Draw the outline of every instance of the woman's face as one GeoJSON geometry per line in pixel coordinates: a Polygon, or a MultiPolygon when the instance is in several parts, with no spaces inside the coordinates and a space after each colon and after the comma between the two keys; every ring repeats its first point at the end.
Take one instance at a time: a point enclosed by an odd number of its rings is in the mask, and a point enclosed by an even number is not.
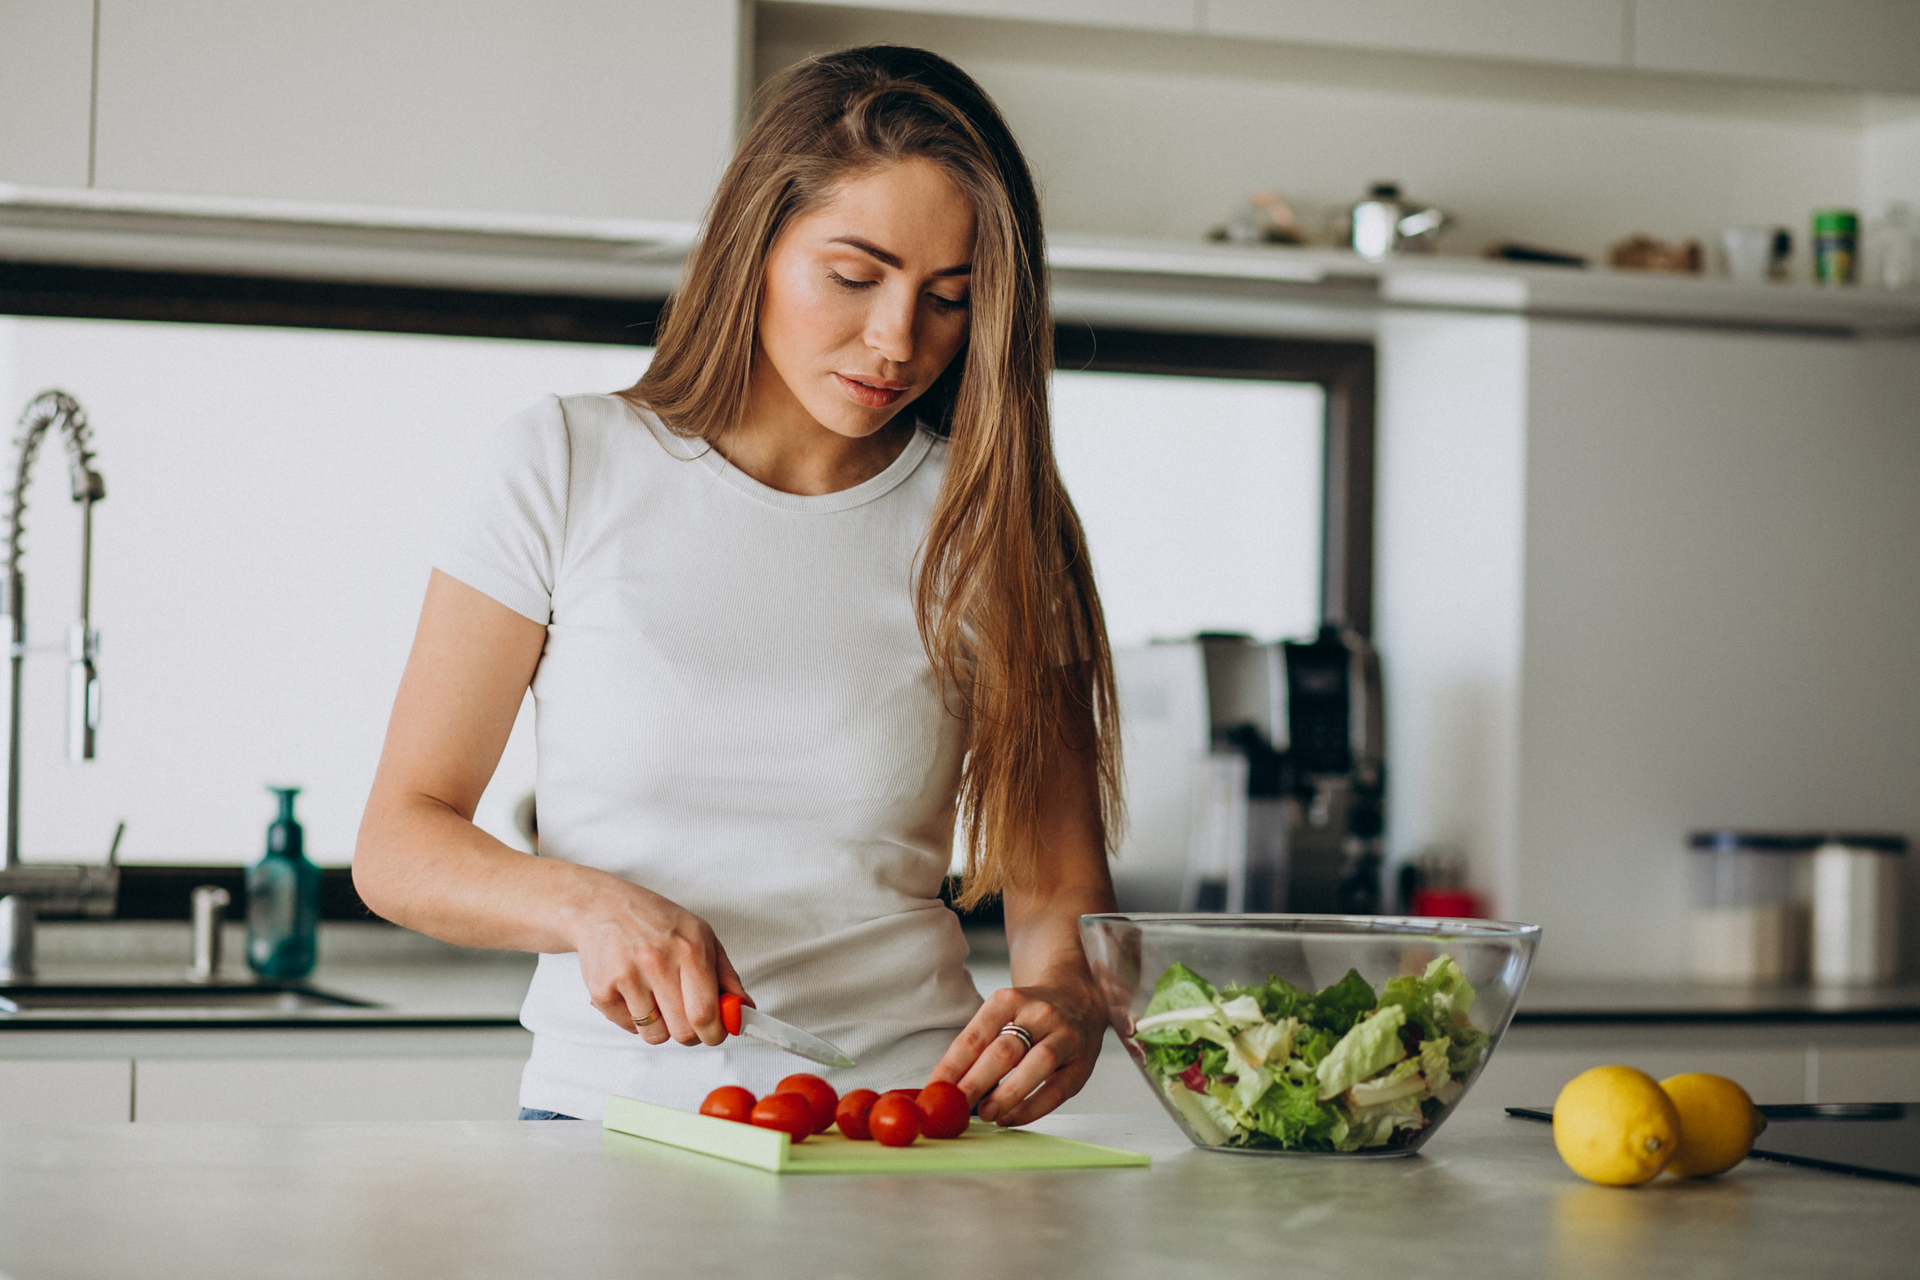
{"type": "Polygon", "coordinates": [[[760,307],[753,384],[754,415],[805,416],[843,437],[864,438],[876,432],[933,384],[958,352],[967,335],[970,267],[975,237],[973,205],[940,167],[916,158],[844,181],[828,203],[790,222],[770,249],[760,307]]]}

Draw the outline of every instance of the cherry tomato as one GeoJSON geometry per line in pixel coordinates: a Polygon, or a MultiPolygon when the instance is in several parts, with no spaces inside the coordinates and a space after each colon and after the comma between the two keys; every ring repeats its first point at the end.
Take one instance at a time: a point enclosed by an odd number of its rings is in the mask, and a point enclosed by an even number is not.
{"type": "Polygon", "coordinates": [[[753,1125],[786,1132],[795,1143],[801,1141],[814,1132],[814,1115],[812,1105],[803,1094],[775,1092],[759,1100],[751,1110],[750,1121],[753,1125]]]}
{"type": "Polygon", "coordinates": [[[868,1114],[868,1125],[873,1136],[881,1145],[892,1147],[904,1147],[915,1142],[921,1131],[923,1120],[920,1110],[912,1098],[899,1095],[908,1091],[898,1091],[881,1097],[875,1101],[868,1114]]]}
{"type": "Polygon", "coordinates": [[[703,1115],[741,1123],[749,1123],[751,1114],[756,1104],[756,1099],[750,1091],[740,1086],[722,1086],[712,1091],[702,1103],[699,1112],[703,1115]]]}
{"type": "Polygon", "coordinates": [[[869,1140],[873,1137],[868,1124],[869,1111],[880,1095],[869,1089],[856,1089],[841,1097],[837,1105],[835,1119],[840,1130],[845,1137],[855,1140],[869,1140]]]}
{"type": "Polygon", "coordinates": [[[971,1108],[966,1095],[955,1083],[937,1080],[927,1085],[918,1095],[917,1104],[924,1118],[923,1131],[926,1137],[937,1139],[956,1138],[966,1131],[969,1125],[971,1108]]]}
{"type": "Polygon", "coordinates": [[[917,1102],[921,1090],[915,1089],[894,1089],[886,1091],[880,1096],[887,1097],[904,1097],[917,1102]]]}
{"type": "Polygon", "coordinates": [[[824,1132],[834,1124],[839,1097],[837,1091],[824,1079],[809,1073],[795,1073],[781,1080],[776,1086],[775,1093],[795,1093],[807,1098],[813,1109],[815,1120],[814,1133],[824,1132]]]}
{"type": "Polygon", "coordinates": [[[739,1035],[741,1031],[741,1009],[743,1002],[741,997],[733,993],[723,993],[720,998],[720,1007],[723,1026],[729,1035],[739,1035]]]}

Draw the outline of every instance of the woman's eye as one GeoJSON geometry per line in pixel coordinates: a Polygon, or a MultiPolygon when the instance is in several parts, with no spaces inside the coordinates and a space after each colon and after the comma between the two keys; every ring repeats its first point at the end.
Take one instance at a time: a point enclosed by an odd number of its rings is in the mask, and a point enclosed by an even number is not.
{"type": "Polygon", "coordinates": [[[945,312],[960,312],[968,309],[970,302],[969,297],[965,296],[956,299],[935,293],[930,295],[938,309],[945,312]]]}
{"type": "Polygon", "coordinates": [[[854,280],[843,276],[829,267],[828,274],[833,282],[841,287],[852,290],[868,289],[879,282],[871,280],[854,280]]]}

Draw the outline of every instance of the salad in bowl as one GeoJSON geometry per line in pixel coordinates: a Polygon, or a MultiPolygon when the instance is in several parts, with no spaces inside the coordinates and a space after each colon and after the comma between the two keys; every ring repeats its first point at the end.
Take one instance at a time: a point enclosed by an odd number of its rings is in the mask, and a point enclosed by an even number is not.
{"type": "Polygon", "coordinates": [[[1164,917],[1084,916],[1088,952],[1122,1041],[1167,1109],[1198,1146],[1253,1153],[1404,1154],[1417,1148],[1457,1104],[1485,1063],[1511,1014],[1538,929],[1483,922],[1347,917],[1164,917]],[[1343,975],[1320,986],[1309,979],[1337,959],[1351,960],[1343,975]],[[1266,973],[1253,977],[1263,959],[1273,962],[1266,973]]]}

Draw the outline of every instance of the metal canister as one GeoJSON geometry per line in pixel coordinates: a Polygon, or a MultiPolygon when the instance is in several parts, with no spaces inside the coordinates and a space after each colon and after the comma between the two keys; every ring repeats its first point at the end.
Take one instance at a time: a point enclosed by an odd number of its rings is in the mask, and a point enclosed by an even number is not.
{"type": "Polygon", "coordinates": [[[1813,277],[1816,283],[1831,285],[1851,285],[1857,280],[1858,214],[1851,210],[1826,210],[1816,212],[1813,217],[1812,256],[1813,277]]]}

